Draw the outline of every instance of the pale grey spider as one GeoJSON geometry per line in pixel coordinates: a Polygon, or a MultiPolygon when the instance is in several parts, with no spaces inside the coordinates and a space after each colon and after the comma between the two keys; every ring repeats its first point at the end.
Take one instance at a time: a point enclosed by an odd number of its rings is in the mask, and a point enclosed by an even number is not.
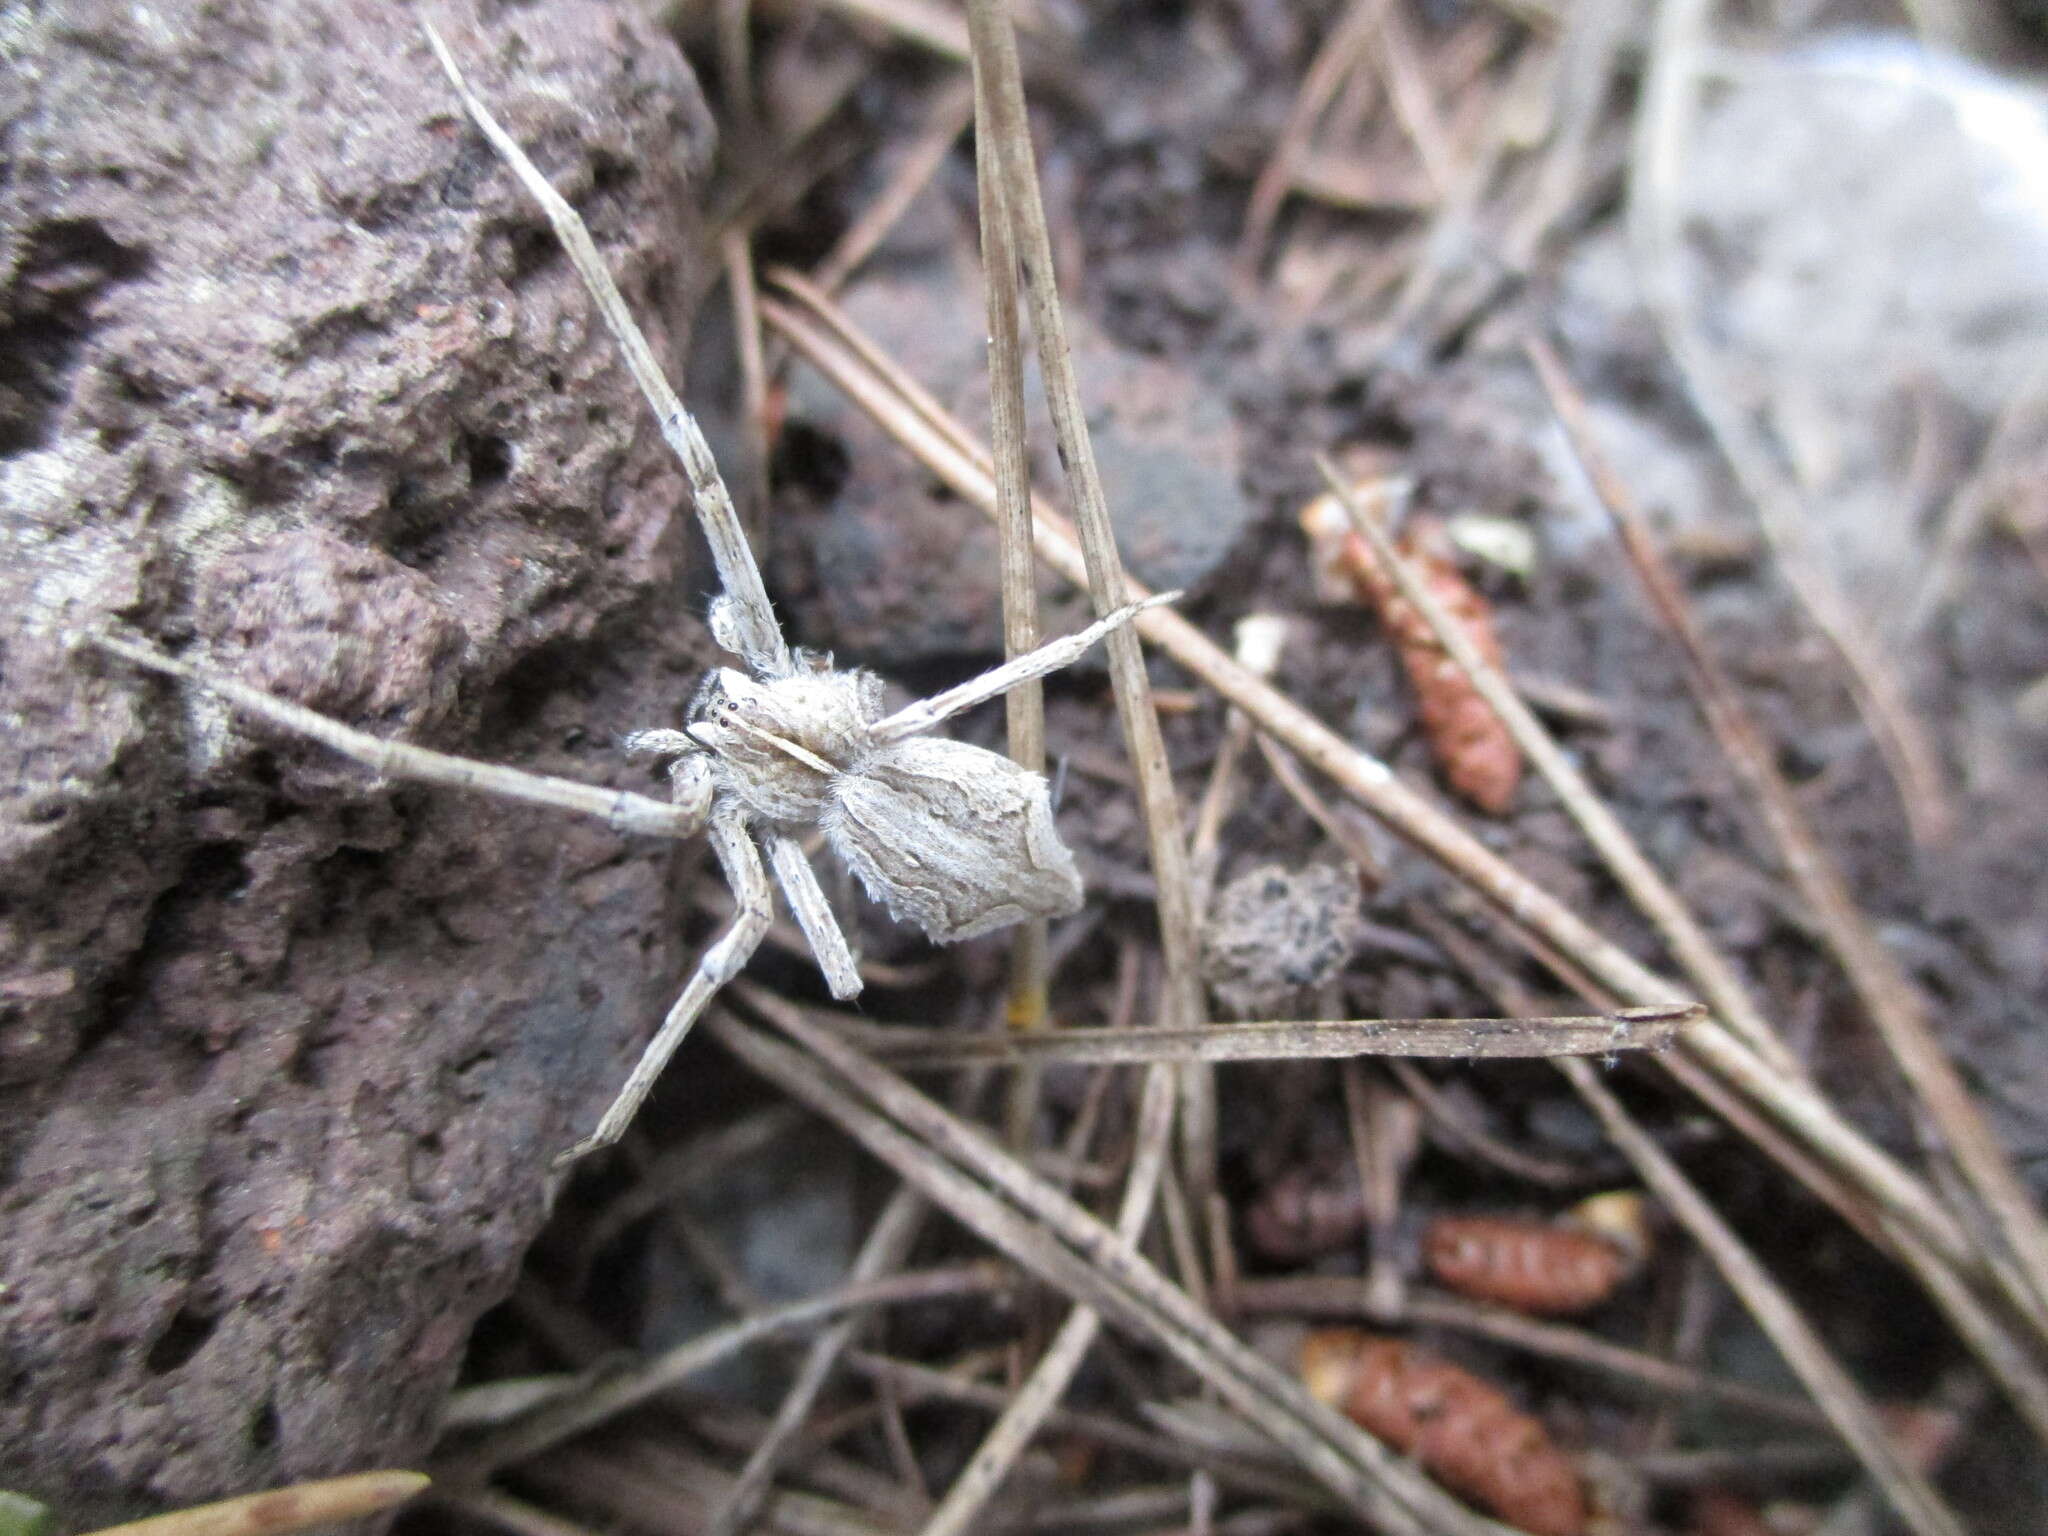
{"type": "Polygon", "coordinates": [[[708,614],[714,640],[743,660],[748,671],[719,668],[699,686],[683,729],[642,731],[627,738],[627,749],[671,756],[672,802],[461,758],[373,736],[122,636],[96,635],[95,643],[140,665],[202,685],[249,713],[313,738],[386,776],[446,784],[597,816],[619,830],[685,838],[705,830],[736,902],[731,923],[708,949],[595,1131],[555,1160],[557,1167],[616,1141],[700,1013],[751,957],[771,924],[771,870],[835,998],[849,998],[862,989],[854,959],[799,840],[813,826],[893,916],[914,921],[938,942],[961,940],[1026,919],[1070,914],[1082,901],[1081,877],[1055,829],[1044,779],[983,748],[924,734],[952,715],[1073,662],[1105,634],[1171,594],[1120,609],[1075,635],[1049,643],[946,692],[884,716],[881,679],[790,649],[779,630],[752,554],[706,441],[662,375],[580,220],[472,92],[440,38],[428,26],[427,37],[472,118],[541,206],[599,308],[687,475],[723,588],[708,614]]]}

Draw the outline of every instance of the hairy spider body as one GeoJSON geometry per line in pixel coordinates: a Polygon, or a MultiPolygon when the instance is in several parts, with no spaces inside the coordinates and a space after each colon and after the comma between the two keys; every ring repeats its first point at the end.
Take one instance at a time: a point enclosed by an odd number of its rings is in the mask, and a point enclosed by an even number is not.
{"type": "Polygon", "coordinates": [[[772,922],[773,889],[779,886],[835,998],[849,998],[862,989],[854,959],[799,839],[814,827],[891,915],[917,924],[939,943],[966,939],[1025,919],[1070,914],[1082,901],[1081,877],[1055,829],[1044,779],[996,753],[926,734],[952,715],[1075,661],[1106,633],[1174,594],[1135,603],[941,694],[885,716],[882,682],[876,675],[790,649],[781,633],[730,498],[700,429],[670,388],[605,269],[581,220],[473,94],[439,36],[423,31],[469,114],[545,212],[685,470],[723,588],[708,613],[713,638],[748,667],[715,669],[697,689],[682,729],[655,729],[627,737],[627,749],[670,757],[670,802],[476,761],[370,735],[130,638],[100,634],[94,643],[139,665],[207,687],[243,711],[316,740],[387,776],[442,784],[599,817],[618,830],[672,837],[706,834],[736,901],[733,919],[706,951],[595,1131],[556,1160],[557,1167],[618,1139],[697,1016],[750,959],[772,922]]]}
{"type": "Polygon", "coordinates": [[[1071,854],[1059,840],[1044,779],[987,749],[941,738],[876,739],[884,691],[880,677],[860,669],[837,671],[798,652],[796,673],[762,682],[733,669],[718,669],[701,685],[684,732],[634,738],[641,749],[681,751],[672,771],[680,803],[696,798],[708,771],[712,797],[744,806],[752,818],[796,831],[815,825],[871,895],[899,920],[914,922],[938,943],[959,941],[1028,919],[1068,915],[1082,904],[1082,883],[1071,854]]]}

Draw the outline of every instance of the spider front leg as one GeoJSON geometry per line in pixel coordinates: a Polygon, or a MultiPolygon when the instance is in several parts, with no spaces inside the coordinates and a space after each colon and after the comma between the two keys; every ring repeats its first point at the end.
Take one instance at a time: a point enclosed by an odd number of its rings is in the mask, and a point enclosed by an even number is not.
{"type": "Polygon", "coordinates": [[[439,784],[598,817],[616,830],[678,838],[693,837],[703,824],[708,797],[701,803],[665,803],[650,797],[459,757],[357,730],[307,708],[174,657],[147,644],[112,634],[95,634],[87,642],[145,668],[202,686],[244,712],[314,740],[386,777],[439,784]]]}
{"type": "Polygon", "coordinates": [[[807,940],[833,998],[844,1001],[858,995],[863,986],[850,948],[799,840],[784,832],[769,832],[764,837],[771,868],[791,912],[807,940]]]}
{"type": "Polygon", "coordinates": [[[737,806],[713,809],[708,828],[709,840],[735,898],[735,913],[726,930],[710,947],[594,1132],[553,1160],[557,1169],[617,1141],[634,1117],[653,1084],[713,996],[739,974],[759,946],[772,921],[772,892],[766,869],[737,806]]]}
{"type": "MultiPolygon", "coordinates": [[[[843,1001],[858,995],[863,988],[854,958],[799,840],[784,831],[764,830],[761,841],[767,852],[769,866],[834,998],[843,1001]]],[[[697,807],[700,822],[714,796],[715,779],[711,759],[687,732],[667,729],[636,732],[625,739],[627,751],[675,757],[669,768],[676,804],[697,807]]]]}

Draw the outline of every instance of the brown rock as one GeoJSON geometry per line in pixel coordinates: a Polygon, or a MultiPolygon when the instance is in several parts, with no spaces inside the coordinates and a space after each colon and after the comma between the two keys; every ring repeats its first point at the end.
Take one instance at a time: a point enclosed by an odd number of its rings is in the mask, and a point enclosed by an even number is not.
{"type": "MultiPolygon", "coordinates": [[[[0,84],[0,592],[9,616],[0,670],[0,1485],[39,1495],[74,1525],[420,1455],[472,1320],[503,1291],[548,1202],[546,1159],[591,1123],[651,1023],[679,960],[661,882],[668,851],[476,799],[380,786],[313,747],[240,727],[216,705],[72,648],[77,631],[118,622],[351,723],[452,749],[621,783],[615,733],[674,719],[690,625],[678,626],[681,482],[546,226],[458,110],[407,10],[346,0],[65,7],[15,23],[0,84]]],[[[509,127],[583,211],[659,350],[674,358],[696,275],[681,269],[709,126],[688,67],[631,5],[588,0],[478,14],[452,0],[435,17],[509,127]]]]}
{"type": "MultiPolygon", "coordinates": [[[[772,580],[807,626],[804,641],[886,669],[1002,651],[997,545],[990,519],[952,494],[858,409],[806,369],[798,369],[793,400],[793,473],[778,492],[772,580]]],[[[1240,488],[1240,435],[1224,397],[1185,367],[1121,348],[1070,306],[1067,324],[1090,434],[1126,568],[1157,590],[1199,590],[1219,577],[1253,521],[1253,507],[1240,488]]],[[[921,252],[916,259],[889,260],[854,285],[843,302],[854,322],[985,442],[989,428],[985,313],[978,285],[962,277],[954,260],[921,252]]],[[[1034,485],[1057,507],[1067,503],[1034,358],[1026,366],[1034,485]]],[[[1041,573],[1042,627],[1049,636],[1080,627],[1093,619],[1092,608],[1063,583],[1041,573]]]]}

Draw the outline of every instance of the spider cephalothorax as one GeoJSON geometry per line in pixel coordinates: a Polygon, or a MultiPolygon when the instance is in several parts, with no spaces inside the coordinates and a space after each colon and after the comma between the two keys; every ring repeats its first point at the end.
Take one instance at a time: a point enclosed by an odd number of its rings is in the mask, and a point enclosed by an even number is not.
{"type": "Polygon", "coordinates": [[[684,733],[693,747],[713,757],[716,783],[756,815],[776,821],[814,823],[825,808],[834,776],[861,771],[869,749],[868,730],[881,714],[881,680],[869,672],[802,669],[786,677],[757,680],[734,668],[719,668],[708,675],[692,703],[684,733]]]}

